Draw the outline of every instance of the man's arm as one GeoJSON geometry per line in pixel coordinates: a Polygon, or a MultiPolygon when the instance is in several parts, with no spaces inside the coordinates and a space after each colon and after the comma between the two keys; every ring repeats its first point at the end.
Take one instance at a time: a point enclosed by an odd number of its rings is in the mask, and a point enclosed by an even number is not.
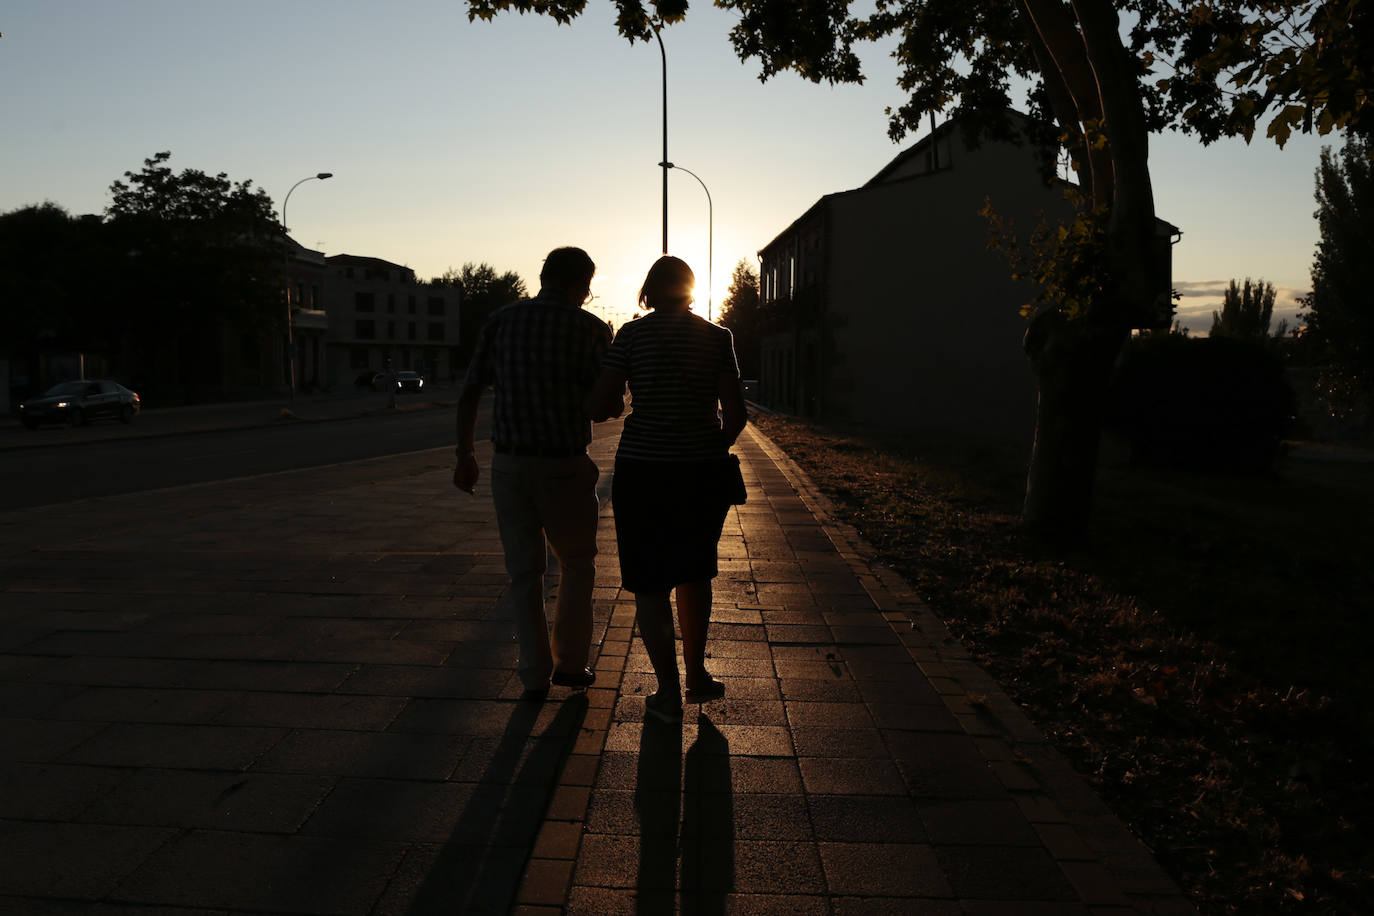
{"type": "Polygon", "coordinates": [[[624,395],[626,379],[622,372],[609,368],[603,368],[597,380],[584,398],[583,409],[587,416],[595,422],[600,422],[621,416],[624,410],[624,395]]]}
{"type": "Polygon", "coordinates": [[[457,465],[454,472],[453,480],[455,487],[473,494],[480,472],[475,457],[475,432],[478,409],[485,386],[477,383],[465,383],[461,390],[457,408],[457,465]]]}

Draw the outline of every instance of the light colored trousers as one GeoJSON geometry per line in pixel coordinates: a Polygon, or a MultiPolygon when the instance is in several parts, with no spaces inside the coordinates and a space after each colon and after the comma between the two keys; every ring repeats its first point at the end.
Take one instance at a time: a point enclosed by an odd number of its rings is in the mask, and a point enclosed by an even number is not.
{"type": "Polygon", "coordinates": [[[510,583],[504,601],[516,624],[519,652],[518,673],[526,689],[547,688],[555,663],[560,671],[579,673],[587,666],[592,628],[592,596],[595,572],[596,536],[599,507],[596,492],[599,470],[587,454],[566,458],[524,457],[498,453],[492,459],[492,492],[510,583]],[[544,582],[548,546],[553,548],[560,571],[551,641],[544,605],[544,582]]]}

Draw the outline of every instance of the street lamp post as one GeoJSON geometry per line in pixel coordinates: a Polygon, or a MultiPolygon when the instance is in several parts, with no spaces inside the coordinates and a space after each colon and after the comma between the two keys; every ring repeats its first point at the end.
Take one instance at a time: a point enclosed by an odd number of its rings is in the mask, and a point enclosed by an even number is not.
{"type": "Polygon", "coordinates": [[[289,260],[288,229],[286,220],[287,208],[291,194],[300,184],[310,180],[323,180],[332,177],[333,173],[327,172],[320,172],[298,181],[290,188],[284,198],[282,206],[283,248],[283,272],[286,312],[287,348],[287,358],[290,396],[293,401],[296,389],[295,372],[294,343],[289,271],[288,266],[289,260]]]}
{"type": "Polygon", "coordinates": [[[668,159],[668,144],[666,51],[663,44],[658,26],[651,22],[650,25],[659,44],[662,63],[662,159],[660,163],[662,170],[662,255],[668,255],[668,169],[672,167],[668,159]]]}
{"type": "Polygon", "coordinates": [[[712,300],[713,292],[712,282],[713,266],[713,204],[709,190],[704,182],[700,177],[690,170],[665,160],[662,164],[665,170],[674,168],[685,172],[698,181],[706,195],[708,203],[708,321],[712,320],[713,304],[712,300]]]}

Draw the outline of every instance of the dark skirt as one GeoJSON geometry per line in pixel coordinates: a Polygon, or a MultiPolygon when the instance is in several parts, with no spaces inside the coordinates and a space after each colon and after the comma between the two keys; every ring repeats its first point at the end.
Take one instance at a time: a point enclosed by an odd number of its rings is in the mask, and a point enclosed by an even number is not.
{"type": "Polygon", "coordinates": [[[650,461],[616,457],[611,491],[623,588],[633,593],[665,592],[683,583],[714,579],[718,573],[717,558],[718,543],[729,506],[722,500],[713,461],[650,461]]]}

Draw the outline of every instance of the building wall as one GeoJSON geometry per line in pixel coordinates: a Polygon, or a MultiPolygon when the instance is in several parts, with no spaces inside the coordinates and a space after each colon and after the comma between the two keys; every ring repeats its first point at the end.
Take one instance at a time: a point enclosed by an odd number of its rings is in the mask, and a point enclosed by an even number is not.
{"type": "Polygon", "coordinates": [[[373,259],[350,260],[346,255],[330,258],[330,270],[325,285],[329,332],[325,369],[334,387],[348,387],[367,372],[412,369],[423,372],[432,382],[449,382],[464,368],[455,364],[459,338],[461,295],[457,289],[417,283],[411,270],[393,265],[382,267],[373,259]]]}
{"type": "Polygon", "coordinates": [[[839,416],[909,428],[954,429],[991,435],[1030,436],[1034,423],[1035,387],[1030,365],[1020,346],[1026,325],[1018,309],[1034,295],[1030,286],[1011,281],[1009,264],[1000,253],[988,250],[989,227],[980,211],[987,201],[1026,234],[1039,222],[1038,213],[1069,214],[1062,192],[1042,185],[1032,152],[1000,143],[957,154],[952,167],[914,179],[883,184],[832,200],[831,251],[827,289],[835,356],[828,383],[827,409],[839,416]]]}

